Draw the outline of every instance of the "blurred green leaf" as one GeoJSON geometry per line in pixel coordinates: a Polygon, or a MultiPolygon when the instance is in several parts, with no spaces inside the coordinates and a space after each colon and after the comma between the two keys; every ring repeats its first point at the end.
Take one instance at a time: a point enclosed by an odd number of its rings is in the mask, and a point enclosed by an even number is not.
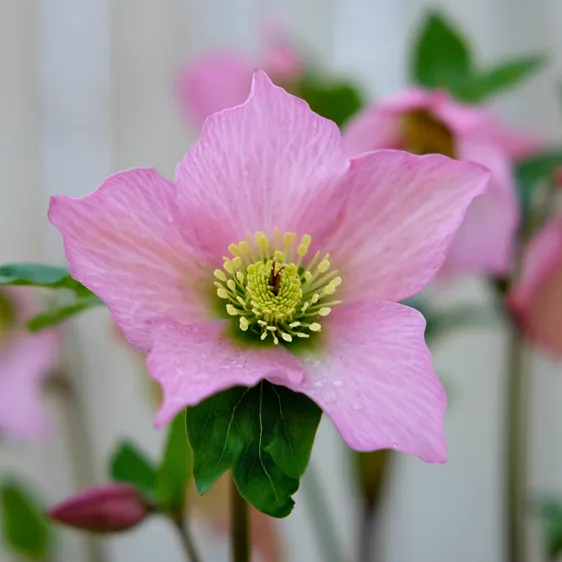
{"type": "Polygon", "coordinates": [[[136,486],[139,491],[150,501],[154,501],[156,497],[157,479],[157,474],[156,469],[152,462],[130,441],[126,440],[119,443],[109,462],[109,472],[112,480],[126,482],[136,486]]]}
{"type": "Polygon", "coordinates": [[[322,79],[315,75],[311,75],[305,77],[302,81],[292,87],[291,92],[307,101],[313,111],[324,117],[333,121],[340,127],[344,125],[350,117],[359,111],[363,105],[362,95],[352,83],[341,80],[335,81],[330,81],[322,79]]]}
{"type": "Polygon", "coordinates": [[[200,493],[206,493],[227,469],[231,468],[235,482],[243,498],[259,510],[274,517],[286,517],[292,511],[294,504],[292,497],[299,487],[299,480],[307,466],[312,446],[322,411],[307,397],[263,380],[257,386],[250,388],[236,387],[222,392],[187,410],[187,429],[193,452],[195,486],[200,493]]]}
{"type": "Polygon", "coordinates": [[[507,61],[490,70],[484,71],[477,71],[469,75],[455,83],[450,84],[449,87],[453,95],[460,100],[471,103],[476,103],[481,102],[502,91],[516,85],[541,68],[545,62],[545,58],[540,56],[533,56],[507,61]]]}
{"type": "Polygon", "coordinates": [[[29,286],[54,289],[67,289],[73,292],[75,297],[75,303],[55,307],[28,319],[27,326],[30,331],[38,331],[60,323],[81,312],[93,307],[99,306],[104,304],[101,300],[82,284],[72,278],[67,268],[36,263],[13,263],[0,266],[0,285],[10,285],[29,286]]]}
{"type": "Polygon", "coordinates": [[[471,57],[468,45],[460,32],[443,16],[437,12],[431,12],[424,21],[414,45],[412,60],[412,77],[415,82],[429,88],[436,88],[441,87],[448,88],[471,73],[471,57]]]}
{"type": "Polygon", "coordinates": [[[36,559],[44,557],[48,554],[50,543],[49,527],[42,507],[31,492],[23,485],[15,480],[8,480],[0,483],[0,501],[2,532],[6,544],[16,553],[27,558],[36,559]]]}
{"type": "Polygon", "coordinates": [[[440,338],[444,336],[449,335],[456,330],[472,326],[479,326],[492,325],[497,317],[493,309],[477,307],[469,305],[457,306],[443,310],[437,310],[424,298],[417,295],[403,301],[401,303],[417,310],[423,315],[426,320],[426,325],[425,338],[428,345],[432,344],[440,338]]]}
{"type": "Polygon", "coordinates": [[[94,295],[89,298],[85,298],[74,304],[53,309],[34,316],[27,321],[27,327],[30,331],[35,332],[61,323],[78,314],[91,308],[104,305],[103,301],[94,295]]]}
{"type": "Polygon", "coordinates": [[[180,412],[169,426],[168,435],[163,454],[162,462],[157,474],[157,499],[158,505],[168,512],[174,517],[179,520],[183,517],[186,506],[187,494],[187,489],[192,477],[192,454],[186,431],[185,412],[180,412]]]}
{"type": "Polygon", "coordinates": [[[545,182],[552,182],[556,168],[562,166],[562,149],[556,148],[543,153],[532,156],[522,161],[516,166],[515,171],[516,182],[522,209],[525,216],[530,212],[535,188],[545,182]]]}
{"type": "Polygon", "coordinates": [[[542,532],[545,544],[545,548],[549,558],[553,560],[562,554],[562,501],[550,498],[546,498],[538,501],[537,506],[542,526],[542,532]]]}

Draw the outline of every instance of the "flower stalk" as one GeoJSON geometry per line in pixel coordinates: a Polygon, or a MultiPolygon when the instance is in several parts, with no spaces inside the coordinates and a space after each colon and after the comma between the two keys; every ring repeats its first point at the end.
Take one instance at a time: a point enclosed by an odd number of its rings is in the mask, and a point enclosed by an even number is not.
{"type": "Polygon", "coordinates": [[[177,531],[183,549],[186,555],[186,560],[189,562],[203,562],[199,555],[192,537],[186,523],[179,519],[174,521],[174,525],[177,531]]]}
{"type": "Polygon", "coordinates": [[[512,325],[508,347],[507,367],[508,383],[507,426],[506,459],[506,480],[507,542],[507,562],[525,562],[527,557],[526,501],[527,473],[528,433],[527,425],[528,413],[528,381],[526,363],[526,347],[520,330],[516,324],[512,325]]]}
{"type": "Polygon", "coordinates": [[[231,484],[231,515],[230,519],[231,541],[232,562],[250,562],[250,535],[249,512],[248,505],[240,494],[233,479],[231,484]]]}

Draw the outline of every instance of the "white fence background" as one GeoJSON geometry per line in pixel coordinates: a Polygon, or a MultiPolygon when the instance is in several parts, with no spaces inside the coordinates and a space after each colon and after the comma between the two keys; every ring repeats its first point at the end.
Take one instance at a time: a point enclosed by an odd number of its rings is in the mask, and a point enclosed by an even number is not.
{"type": "MultiPolygon", "coordinates": [[[[251,0],[0,0],[0,68],[2,77],[0,115],[0,261],[31,259],[63,260],[58,235],[46,220],[47,197],[58,192],[78,196],[89,192],[112,171],[138,165],[154,165],[168,177],[192,141],[170,97],[174,69],[189,56],[208,48],[227,45],[251,51],[257,48],[255,29],[261,2],[251,0]]],[[[380,540],[385,562],[495,562],[501,560],[501,455],[503,380],[501,375],[503,338],[499,328],[454,334],[436,350],[437,367],[451,384],[451,407],[446,424],[451,458],[446,466],[430,466],[405,456],[399,457],[386,508],[384,531],[380,540]]],[[[423,0],[289,0],[279,7],[288,25],[334,68],[358,76],[373,93],[388,94],[405,84],[407,48],[413,26],[428,3],[423,0]]],[[[469,32],[483,60],[492,61],[505,55],[541,51],[550,53],[550,69],[500,101],[499,110],[515,124],[537,127],[553,139],[560,137],[562,118],[554,87],[562,74],[562,3],[558,0],[451,0],[439,3],[469,32]]],[[[119,435],[136,439],[149,450],[157,451],[162,436],[153,430],[149,404],[133,357],[115,342],[106,313],[99,310],[76,322],[79,345],[79,391],[83,412],[90,426],[96,458],[91,470],[99,483],[104,479],[104,460],[119,435]]],[[[532,444],[531,477],[534,490],[562,491],[562,373],[558,366],[537,358],[532,393],[532,444]]],[[[61,415],[52,402],[53,434],[47,442],[34,447],[11,444],[2,448],[0,465],[28,475],[51,503],[74,491],[61,415]]],[[[353,500],[344,450],[332,428],[325,422],[314,452],[343,538],[351,550],[355,525],[353,500]]],[[[137,531],[104,542],[108,562],[145,562],[182,560],[174,537],[159,522],[151,522],[137,531]]],[[[321,561],[301,497],[293,516],[279,524],[289,546],[287,561],[321,561]]],[[[82,562],[82,539],[73,533],[59,532],[60,562],[82,562]]],[[[479,287],[467,284],[446,299],[484,298],[479,287]]],[[[209,551],[209,560],[227,560],[224,545],[209,551]]]]}

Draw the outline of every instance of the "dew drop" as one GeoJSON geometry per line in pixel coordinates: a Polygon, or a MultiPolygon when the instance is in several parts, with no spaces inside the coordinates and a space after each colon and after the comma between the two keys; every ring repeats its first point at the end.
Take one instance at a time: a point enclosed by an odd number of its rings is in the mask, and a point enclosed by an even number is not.
{"type": "Polygon", "coordinates": [[[314,384],[315,386],[319,388],[322,387],[322,382],[320,381],[316,381],[314,384]]]}
{"type": "Polygon", "coordinates": [[[327,403],[331,403],[334,402],[337,396],[335,391],[332,389],[327,389],[323,392],[322,396],[323,400],[327,403]]]}
{"type": "Polygon", "coordinates": [[[335,380],[334,382],[333,380],[333,385],[336,387],[343,387],[343,382],[339,380],[335,380]]]}
{"type": "Polygon", "coordinates": [[[352,405],[353,410],[355,410],[357,411],[362,409],[362,405],[360,403],[356,402],[352,405]]]}

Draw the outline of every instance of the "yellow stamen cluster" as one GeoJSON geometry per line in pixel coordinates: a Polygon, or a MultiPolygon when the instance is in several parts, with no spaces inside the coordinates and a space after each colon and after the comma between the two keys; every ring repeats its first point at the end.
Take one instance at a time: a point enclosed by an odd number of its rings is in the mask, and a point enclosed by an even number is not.
{"type": "Polygon", "coordinates": [[[245,332],[252,331],[265,341],[269,336],[277,346],[281,341],[289,343],[298,338],[309,338],[311,333],[322,331],[320,319],[330,314],[332,307],[340,303],[332,297],[342,281],[337,271],[331,269],[329,254],[322,255],[318,252],[309,260],[305,260],[311,243],[311,236],[304,234],[299,241],[295,232],[282,235],[277,227],[274,239],[270,240],[263,232],[259,231],[253,236],[248,235],[246,240],[229,246],[230,257],[224,257],[223,268],[214,271],[218,297],[227,301],[225,306],[228,314],[238,319],[240,329],[245,332]]]}

